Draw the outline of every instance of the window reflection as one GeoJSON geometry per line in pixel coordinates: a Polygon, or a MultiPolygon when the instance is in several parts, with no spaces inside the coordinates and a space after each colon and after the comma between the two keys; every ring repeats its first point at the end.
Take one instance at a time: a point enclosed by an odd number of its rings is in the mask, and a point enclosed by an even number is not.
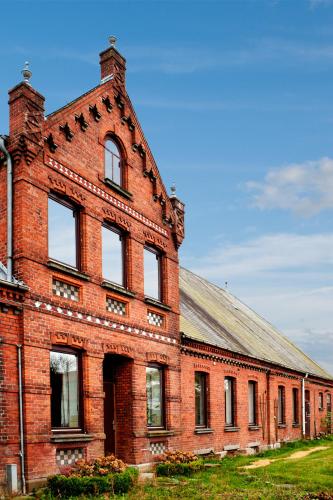
{"type": "Polygon", "coordinates": [[[146,380],[147,402],[147,423],[148,427],[163,427],[163,410],[162,397],[163,393],[162,382],[162,368],[158,367],[146,367],[146,380]]]}
{"type": "Polygon", "coordinates": [[[105,142],[105,177],[111,180],[115,183],[121,186],[121,156],[118,148],[114,141],[108,138],[105,142]]]}
{"type": "Polygon", "coordinates": [[[103,226],[102,229],[102,249],[103,271],[103,276],[108,280],[123,286],[125,285],[124,280],[124,264],[123,237],[120,231],[114,228],[103,226]]]}
{"type": "Polygon", "coordinates": [[[51,351],[50,356],[51,396],[51,419],[52,427],[57,428],[79,428],[79,395],[78,372],[78,360],[77,355],[68,353],[51,351]]]}
{"type": "Polygon", "coordinates": [[[144,247],[144,294],[149,297],[159,300],[161,300],[160,272],[160,254],[154,249],[150,247],[144,247]]]}
{"type": "Polygon", "coordinates": [[[48,247],[49,257],[58,261],[65,263],[74,267],[78,267],[77,256],[77,210],[71,205],[57,199],[50,197],[48,201],[48,247]]]}

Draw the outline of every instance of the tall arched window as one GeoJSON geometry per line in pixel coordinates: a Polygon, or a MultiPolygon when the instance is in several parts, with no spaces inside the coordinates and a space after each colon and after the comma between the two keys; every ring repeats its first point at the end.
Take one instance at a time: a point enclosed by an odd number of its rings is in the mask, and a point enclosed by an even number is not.
{"type": "Polygon", "coordinates": [[[122,168],[121,155],[119,149],[117,145],[111,138],[107,138],[105,142],[105,178],[110,180],[121,187],[122,181],[122,168]]]}

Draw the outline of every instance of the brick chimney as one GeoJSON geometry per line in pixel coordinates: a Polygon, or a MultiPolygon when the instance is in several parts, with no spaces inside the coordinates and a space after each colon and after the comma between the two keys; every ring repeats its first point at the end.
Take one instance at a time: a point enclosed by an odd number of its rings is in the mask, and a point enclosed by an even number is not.
{"type": "Polygon", "coordinates": [[[182,243],[185,236],[185,206],[183,202],[177,197],[176,192],[176,188],[174,184],[171,188],[171,194],[170,199],[174,214],[175,223],[173,227],[173,232],[172,230],[174,240],[177,248],[179,248],[182,243]]]}
{"type": "Polygon", "coordinates": [[[9,91],[9,131],[10,141],[9,146],[15,163],[17,163],[24,157],[28,165],[38,153],[43,145],[43,138],[42,131],[44,120],[44,104],[45,98],[31,86],[30,81],[31,73],[27,62],[22,72],[24,80],[9,91]]]}
{"type": "Polygon", "coordinates": [[[109,48],[100,53],[101,79],[101,84],[109,80],[113,79],[120,88],[125,88],[125,83],[126,61],[124,57],[116,50],[115,46],[116,42],[116,38],[112,35],[109,39],[110,44],[109,48]]]}

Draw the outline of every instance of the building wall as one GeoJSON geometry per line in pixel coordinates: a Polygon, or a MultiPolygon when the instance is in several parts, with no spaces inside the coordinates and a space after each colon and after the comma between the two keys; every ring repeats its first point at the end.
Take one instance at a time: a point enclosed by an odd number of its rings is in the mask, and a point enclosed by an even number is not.
{"type": "MultiPolygon", "coordinates": [[[[104,406],[106,397],[102,364],[111,359],[116,368],[115,406],[121,426],[116,443],[117,454],[128,462],[138,464],[151,463],[164,449],[213,450],[218,451],[251,448],[300,437],[301,430],[290,425],[290,389],[300,384],[299,374],[278,372],[253,361],[247,365],[233,357],[227,362],[207,356],[207,349],[193,355],[180,350],[179,319],[178,249],[184,235],[182,203],[173,197],[169,199],[124,87],[124,81],[115,77],[44,119],[44,97],[24,82],[10,91],[10,136],[8,148],[14,161],[14,274],[27,285],[28,291],[17,292],[1,283],[0,313],[0,484],[5,482],[4,471],[6,463],[19,463],[17,344],[23,345],[23,388],[26,476],[29,489],[61,469],[61,456],[80,456],[90,459],[103,454],[105,441],[104,406]],[[83,406],[83,430],[77,434],[53,432],[51,423],[50,350],[69,347],[79,354],[82,366],[81,398],[83,406]],[[80,207],[80,233],[81,265],[78,273],[51,261],[48,252],[48,197],[51,192],[63,196],[80,207]],[[127,292],[103,283],[101,241],[101,227],[105,221],[115,224],[127,232],[127,292]],[[153,363],[163,367],[165,429],[147,429],[146,366],[153,363]],[[148,304],[144,295],[143,278],[143,250],[146,243],[156,246],[163,255],[163,303],[148,304]],[[110,133],[117,137],[122,150],[125,169],[125,193],[104,183],[104,140],[110,133]],[[194,417],[194,371],[203,371],[208,374],[209,428],[200,434],[196,432],[194,417]],[[224,377],[230,375],[237,379],[237,428],[227,432],[224,425],[224,377]],[[269,402],[259,415],[258,428],[247,429],[247,380],[257,381],[260,400],[269,402]],[[286,427],[276,430],[274,422],[274,401],[279,383],[286,386],[286,427]],[[78,300],[60,297],[53,293],[53,279],[77,288],[78,300]],[[107,296],[127,303],[127,314],[122,316],[109,312],[106,307],[107,296]],[[147,323],[147,309],[165,317],[161,328],[147,323]],[[267,369],[271,370],[269,390],[267,384],[267,369]],[[67,123],[67,136],[63,131],[67,123]]],[[[6,187],[5,167],[0,167],[0,260],[6,261],[4,210],[6,187]]],[[[102,56],[102,77],[114,63],[125,64],[112,49],[102,56]]],[[[314,399],[319,391],[332,389],[307,381],[314,399]]],[[[311,434],[318,430],[321,413],[312,421],[311,434]]]]}
{"type": "MultiPolygon", "coordinates": [[[[302,376],[296,372],[284,371],[268,365],[247,361],[236,355],[231,356],[224,353],[216,354],[218,349],[207,346],[201,350],[197,343],[191,347],[182,348],[181,370],[182,388],[182,437],[181,441],[183,449],[200,453],[210,450],[217,452],[244,450],[248,451],[260,449],[270,445],[302,438],[302,376]],[[195,390],[194,385],[195,375],[197,371],[205,373],[208,379],[207,398],[208,421],[206,430],[196,427],[195,420],[195,390]],[[225,425],[225,405],[224,382],[225,377],[234,377],[236,381],[235,408],[235,426],[230,428],[225,425]],[[258,426],[249,426],[248,397],[248,381],[257,381],[257,395],[256,408],[258,426]],[[278,386],[282,385],[285,389],[285,424],[278,425],[277,414],[278,386]],[[293,424],[293,405],[292,388],[297,388],[299,396],[298,403],[298,424],[293,424]]],[[[320,432],[326,432],[327,428],[323,424],[322,419],[327,416],[327,406],[325,401],[323,410],[319,411],[318,406],[318,395],[320,391],[324,393],[333,395],[333,383],[310,379],[305,382],[305,388],[310,391],[311,400],[310,437],[314,437],[320,432]]]]}

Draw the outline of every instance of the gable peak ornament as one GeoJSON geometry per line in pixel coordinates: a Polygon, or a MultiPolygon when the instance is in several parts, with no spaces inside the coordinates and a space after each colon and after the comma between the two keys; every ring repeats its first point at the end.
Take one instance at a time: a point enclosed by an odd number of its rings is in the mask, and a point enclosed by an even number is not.
{"type": "Polygon", "coordinates": [[[116,42],[117,42],[117,38],[113,35],[109,37],[109,42],[111,47],[114,48],[115,48],[116,42]]]}
{"type": "Polygon", "coordinates": [[[31,85],[30,80],[32,73],[30,69],[29,68],[29,63],[30,62],[26,61],[24,67],[21,72],[22,75],[24,80],[23,80],[26,84],[31,85]]]}

